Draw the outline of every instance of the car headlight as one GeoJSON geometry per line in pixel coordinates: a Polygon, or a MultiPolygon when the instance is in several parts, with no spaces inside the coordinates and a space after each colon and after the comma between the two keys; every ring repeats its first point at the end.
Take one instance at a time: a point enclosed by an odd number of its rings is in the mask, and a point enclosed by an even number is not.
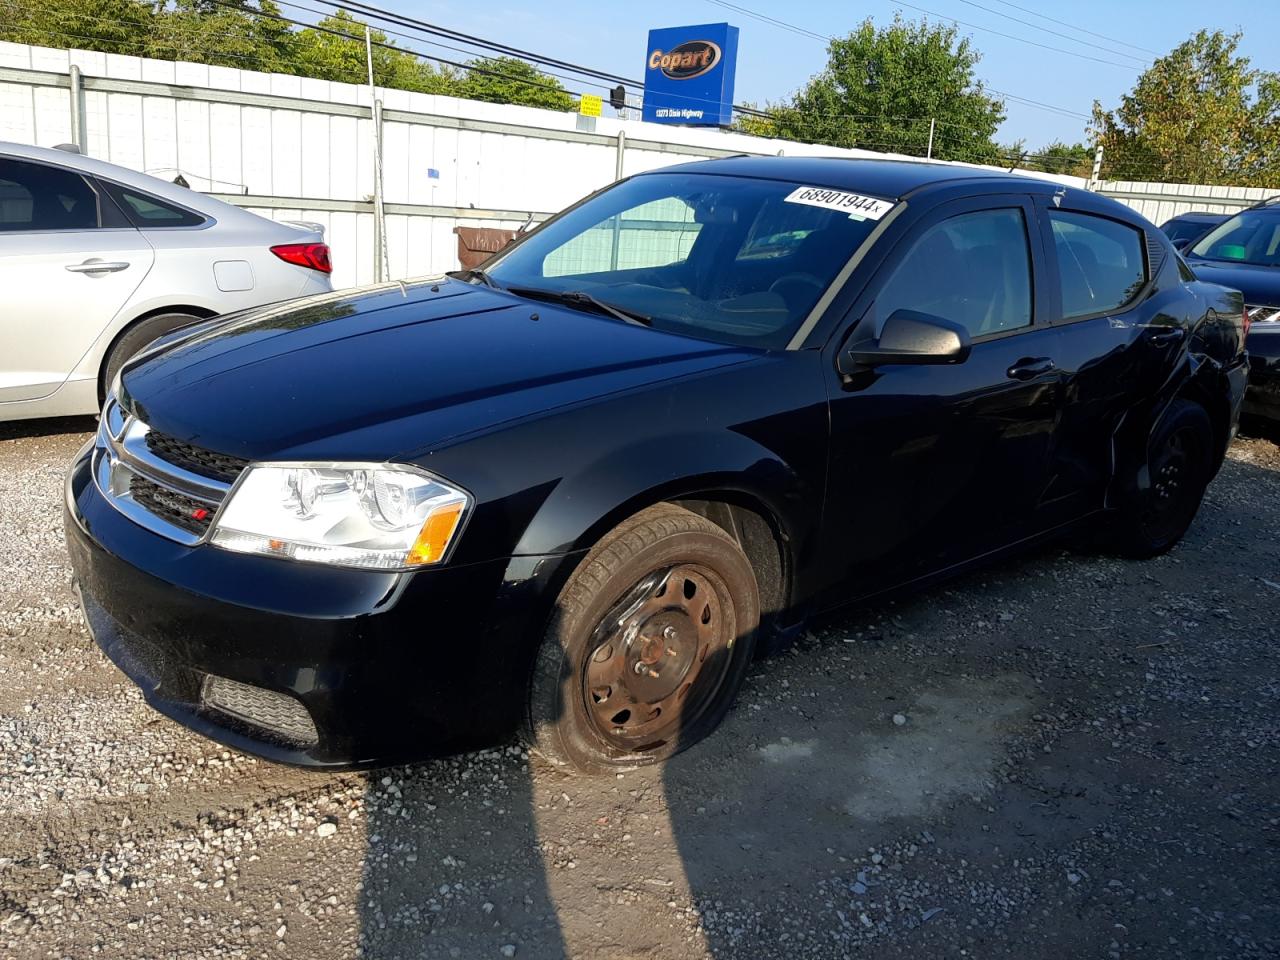
{"type": "Polygon", "coordinates": [[[325,464],[269,464],[250,467],[238,482],[216,520],[210,541],[225,549],[320,563],[384,570],[404,570],[438,563],[446,556],[472,501],[467,493],[411,467],[383,464],[325,464]]]}

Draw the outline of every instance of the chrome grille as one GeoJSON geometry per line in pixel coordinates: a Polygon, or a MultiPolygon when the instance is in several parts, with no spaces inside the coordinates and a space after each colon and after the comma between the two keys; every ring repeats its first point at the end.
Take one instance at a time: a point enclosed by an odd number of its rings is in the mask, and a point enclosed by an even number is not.
{"type": "Polygon", "coordinates": [[[178,441],[151,444],[149,425],[125,414],[111,397],[104,408],[93,454],[93,476],[100,491],[112,505],[142,527],[181,544],[192,545],[203,541],[233,482],[211,475],[217,471],[213,464],[226,476],[229,462],[239,463],[241,471],[247,463],[212,453],[202,460],[203,450],[184,444],[192,453],[185,457],[173,452],[178,441]],[[169,460],[158,451],[173,456],[169,460]]]}
{"type": "Polygon", "coordinates": [[[210,674],[205,676],[200,697],[204,706],[212,709],[272,734],[287,743],[302,747],[313,746],[318,740],[317,729],[306,707],[291,696],[210,674]]]}
{"type": "Polygon", "coordinates": [[[1274,324],[1280,324],[1280,307],[1273,306],[1249,305],[1245,308],[1253,325],[1274,324]]]}
{"type": "Polygon", "coordinates": [[[247,460],[206,450],[149,429],[145,437],[146,446],[152,453],[171,464],[206,477],[226,483],[234,483],[241,473],[248,465],[247,460]]]}

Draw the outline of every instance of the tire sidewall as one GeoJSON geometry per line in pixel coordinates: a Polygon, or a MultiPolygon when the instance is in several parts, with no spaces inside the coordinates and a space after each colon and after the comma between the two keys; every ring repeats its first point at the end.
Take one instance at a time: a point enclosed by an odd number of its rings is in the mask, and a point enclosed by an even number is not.
{"type": "Polygon", "coordinates": [[[157,339],[185,326],[200,322],[202,318],[193,314],[177,312],[167,312],[136,321],[121,335],[108,351],[103,361],[100,391],[104,395],[110,388],[116,374],[129,360],[157,339]]]}
{"type": "Polygon", "coordinates": [[[635,553],[609,575],[599,589],[572,597],[600,572],[590,555],[562,593],[547,633],[531,691],[531,710],[537,740],[549,758],[587,772],[622,770],[659,762],[702,739],[716,728],[729,710],[750,664],[760,615],[758,592],[752,568],[736,543],[717,531],[684,531],[667,536],[635,553]],[[730,658],[715,696],[676,736],[661,746],[639,753],[621,751],[596,731],[582,695],[582,677],[595,629],[604,615],[647,575],[680,564],[691,564],[713,573],[712,585],[720,594],[725,615],[732,618],[733,642],[726,655],[730,658]]]}
{"type": "Polygon", "coordinates": [[[1185,399],[1177,399],[1170,405],[1152,433],[1148,444],[1147,465],[1148,475],[1146,488],[1136,492],[1130,507],[1130,554],[1137,556],[1154,556],[1165,552],[1179,542],[1194,521],[1212,473],[1213,429],[1208,414],[1200,405],[1185,399]],[[1196,456],[1190,462],[1193,472],[1189,472],[1182,495],[1186,517],[1175,529],[1161,534],[1148,528],[1142,516],[1149,497],[1154,496],[1154,477],[1150,475],[1152,465],[1172,434],[1188,428],[1195,434],[1197,447],[1196,456]]]}

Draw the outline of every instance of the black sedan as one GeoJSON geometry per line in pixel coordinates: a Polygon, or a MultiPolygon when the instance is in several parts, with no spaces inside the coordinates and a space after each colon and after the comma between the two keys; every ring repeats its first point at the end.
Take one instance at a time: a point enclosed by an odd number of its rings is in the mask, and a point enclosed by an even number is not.
{"type": "Polygon", "coordinates": [[[76,458],[66,483],[67,539],[86,616],[96,640],[160,711],[222,742],[272,759],[313,766],[369,766],[486,744],[520,727],[545,757],[572,770],[599,771],[659,761],[706,736],[724,719],[755,652],[776,647],[816,613],[949,575],[1068,531],[1086,532],[1122,554],[1146,558],[1172,547],[1186,530],[1235,430],[1246,379],[1240,294],[1191,278],[1162,233],[1125,207],[1096,195],[1016,176],[926,164],[789,158],[728,158],[638,175],[598,192],[510,246],[481,271],[338,294],[221,319],[174,336],[125,368],[108,398],[98,435],[76,458]]]}

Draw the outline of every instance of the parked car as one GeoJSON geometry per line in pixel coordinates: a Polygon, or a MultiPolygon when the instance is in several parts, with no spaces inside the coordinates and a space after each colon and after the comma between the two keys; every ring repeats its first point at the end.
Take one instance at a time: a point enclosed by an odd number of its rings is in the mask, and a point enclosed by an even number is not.
{"type": "Polygon", "coordinates": [[[1179,248],[1200,238],[1210,229],[1228,219],[1227,215],[1213,213],[1205,211],[1193,211],[1177,215],[1162,223],[1160,230],[1179,248]]]}
{"type": "Polygon", "coordinates": [[[1246,413],[1280,421],[1280,196],[1245,210],[1227,220],[1184,250],[1185,259],[1197,277],[1240,290],[1244,294],[1248,323],[1247,347],[1250,363],[1250,379],[1244,407],[1246,413]]]}
{"type": "Polygon", "coordinates": [[[0,279],[4,308],[0,321],[0,420],[94,413],[99,410],[106,386],[126,359],[158,337],[199,320],[249,307],[331,290],[329,253],[319,226],[275,222],[175,184],[71,152],[0,142],[0,279]]]}
{"type": "Polygon", "coordinates": [[[790,158],[727,158],[637,175],[594,194],[503,250],[486,269],[248,313],[231,323],[179,336],[127,365],[110,393],[97,437],[78,454],[67,479],[67,541],[87,620],[97,641],[160,711],[226,744],[276,760],[315,766],[379,765],[490,742],[520,724],[542,755],[572,770],[601,771],[660,761],[708,735],[726,715],[756,650],[776,646],[816,613],[950,575],[1087,525],[1115,551],[1146,558],[1171,548],[1187,528],[1234,432],[1246,378],[1240,294],[1187,276],[1166,237],[1130,209],[1098,195],[1003,173],[913,163],[790,158]]]}

